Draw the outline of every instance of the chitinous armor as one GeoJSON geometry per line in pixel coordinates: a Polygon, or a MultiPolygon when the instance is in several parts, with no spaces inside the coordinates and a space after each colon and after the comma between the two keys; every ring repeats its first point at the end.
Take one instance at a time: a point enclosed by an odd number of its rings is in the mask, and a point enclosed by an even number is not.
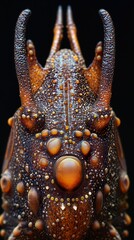
{"type": "Polygon", "coordinates": [[[104,28],[104,42],[98,42],[95,49],[95,55],[92,63],[86,68],[77,37],[76,27],[72,17],[71,6],[67,7],[67,33],[72,49],[60,49],[60,43],[63,36],[62,9],[59,5],[54,31],[54,36],[50,53],[43,68],[37,61],[35,47],[31,40],[26,41],[25,36],[26,24],[31,12],[28,8],[22,11],[16,23],[14,47],[14,54],[16,70],[19,86],[21,105],[12,117],[8,120],[11,130],[4,159],[1,177],[2,205],[3,211],[0,217],[1,235],[5,240],[74,240],[121,240],[128,236],[127,225],[131,224],[131,219],[127,212],[128,205],[127,198],[130,181],[127,172],[126,164],[118,131],[120,121],[110,105],[112,83],[115,61],[115,39],[113,22],[108,12],[101,8],[99,12],[104,28]]]}

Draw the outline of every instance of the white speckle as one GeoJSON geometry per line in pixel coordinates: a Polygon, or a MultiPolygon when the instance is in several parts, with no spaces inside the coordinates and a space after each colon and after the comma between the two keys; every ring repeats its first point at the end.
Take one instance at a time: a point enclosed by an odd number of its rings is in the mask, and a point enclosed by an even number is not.
{"type": "Polygon", "coordinates": [[[61,205],[61,210],[65,210],[65,204],[63,202],[61,205]]]}
{"type": "Polygon", "coordinates": [[[75,205],[73,205],[73,209],[76,211],[77,210],[77,206],[75,205]]]}

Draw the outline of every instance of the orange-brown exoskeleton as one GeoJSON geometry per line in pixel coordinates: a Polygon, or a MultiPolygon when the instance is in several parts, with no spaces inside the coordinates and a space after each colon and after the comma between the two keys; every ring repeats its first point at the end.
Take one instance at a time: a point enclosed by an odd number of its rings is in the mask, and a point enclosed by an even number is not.
{"type": "Polygon", "coordinates": [[[104,42],[99,42],[95,49],[95,55],[91,65],[86,68],[77,37],[76,27],[74,23],[70,5],[67,9],[67,31],[72,49],[60,49],[60,43],[63,36],[62,9],[59,5],[52,46],[44,68],[37,62],[35,47],[31,40],[26,41],[25,36],[26,24],[30,14],[29,8],[21,12],[16,25],[14,49],[16,72],[19,84],[21,105],[14,115],[8,120],[11,130],[5,155],[1,177],[2,204],[3,212],[0,217],[1,233],[5,240],[109,240],[120,240],[128,236],[127,225],[131,224],[131,219],[127,212],[127,193],[130,184],[118,130],[120,122],[110,105],[112,82],[114,70],[115,54],[115,39],[113,22],[108,12],[102,8],[99,12],[104,26],[104,42]]]}

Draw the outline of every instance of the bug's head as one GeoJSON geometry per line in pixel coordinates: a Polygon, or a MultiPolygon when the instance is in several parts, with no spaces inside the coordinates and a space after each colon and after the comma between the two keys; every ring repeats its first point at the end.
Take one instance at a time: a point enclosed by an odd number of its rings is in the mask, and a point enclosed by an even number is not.
{"type": "MultiPolygon", "coordinates": [[[[19,83],[20,95],[22,105],[27,111],[28,109],[33,111],[34,117],[31,122],[27,120],[27,126],[31,128],[37,118],[38,113],[42,109],[38,109],[37,104],[35,101],[34,97],[37,92],[42,85],[46,78],[49,73],[53,68],[54,61],[59,65],[59,69],[66,62],[65,55],[61,58],[56,58],[55,57],[60,47],[60,43],[63,36],[62,30],[63,28],[62,14],[62,10],[61,5],[58,10],[57,18],[54,29],[54,37],[51,49],[46,64],[44,68],[39,64],[36,58],[36,53],[35,48],[32,41],[28,39],[27,44],[25,38],[26,24],[31,12],[29,9],[23,10],[19,17],[16,25],[14,50],[15,56],[16,71],[19,83]],[[62,61],[58,62],[59,59],[62,61]]],[[[72,53],[72,61],[68,62],[70,65],[71,70],[79,64],[83,70],[83,74],[88,82],[89,86],[96,96],[95,106],[94,110],[97,111],[102,108],[103,110],[109,108],[111,95],[111,89],[114,67],[114,50],[115,46],[114,39],[114,29],[112,21],[110,16],[106,10],[102,9],[99,12],[103,22],[104,28],[104,39],[103,50],[102,48],[102,44],[103,43],[99,42],[96,47],[94,60],[90,66],[86,69],[77,37],[77,30],[75,25],[73,21],[72,14],[70,5],[67,10],[67,28],[68,36],[74,55],[72,53]]]]}
{"type": "Polygon", "coordinates": [[[36,134],[44,140],[49,136],[50,138],[45,144],[48,155],[52,156],[56,162],[54,166],[54,171],[55,177],[60,186],[67,190],[73,190],[79,186],[83,178],[83,159],[87,159],[90,152],[90,142],[92,146],[90,158],[93,165],[97,165],[98,161],[94,153],[98,151],[102,151],[102,144],[101,140],[96,140],[94,136],[102,131],[108,126],[113,114],[113,112],[110,106],[111,90],[114,68],[114,27],[110,16],[106,10],[101,9],[99,12],[103,22],[104,28],[104,45],[100,41],[96,47],[94,60],[90,66],[86,68],[77,37],[76,28],[72,16],[71,8],[68,6],[67,15],[67,29],[72,51],[67,49],[59,50],[62,37],[62,30],[63,26],[62,19],[62,10],[59,6],[54,32],[54,38],[46,64],[44,68],[37,62],[35,48],[33,42],[29,39],[26,44],[25,36],[26,24],[30,14],[30,10],[26,9],[20,15],[16,24],[15,39],[15,56],[16,70],[19,83],[20,95],[22,105],[20,109],[21,115],[20,114],[21,122],[28,131],[36,134]],[[60,134],[64,134],[63,141],[62,138],[60,134]],[[68,151],[67,146],[70,147],[68,151]],[[45,114],[47,111],[47,117],[45,114]]]}

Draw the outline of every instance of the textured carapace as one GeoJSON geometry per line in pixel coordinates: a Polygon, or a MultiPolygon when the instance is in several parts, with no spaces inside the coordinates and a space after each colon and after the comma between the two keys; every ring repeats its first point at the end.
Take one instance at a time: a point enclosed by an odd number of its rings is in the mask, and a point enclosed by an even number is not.
{"type": "Polygon", "coordinates": [[[127,226],[131,223],[131,218],[126,212],[128,207],[127,198],[127,193],[130,184],[118,130],[120,123],[110,105],[112,82],[114,70],[115,41],[113,24],[109,13],[103,9],[99,11],[104,27],[104,43],[99,42],[95,49],[95,56],[91,65],[86,68],[77,37],[76,27],[73,21],[71,7],[67,7],[67,31],[71,49],[60,49],[60,43],[63,36],[62,9],[59,5],[52,46],[44,68],[37,62],[34,44],[31,40],[26,41],[25,36],[26,24],[30,14],[30,10],[26,9],[20,15],[16,24],[14,49],[16,70],[19,85],[21,105],[14,115],[8,121],[11,131],[4,160],[1,178],[2,202],[3,212],[0,217],[1,235],[6,240],[79,240],[120,240],[128,236],[127,226]]]}

